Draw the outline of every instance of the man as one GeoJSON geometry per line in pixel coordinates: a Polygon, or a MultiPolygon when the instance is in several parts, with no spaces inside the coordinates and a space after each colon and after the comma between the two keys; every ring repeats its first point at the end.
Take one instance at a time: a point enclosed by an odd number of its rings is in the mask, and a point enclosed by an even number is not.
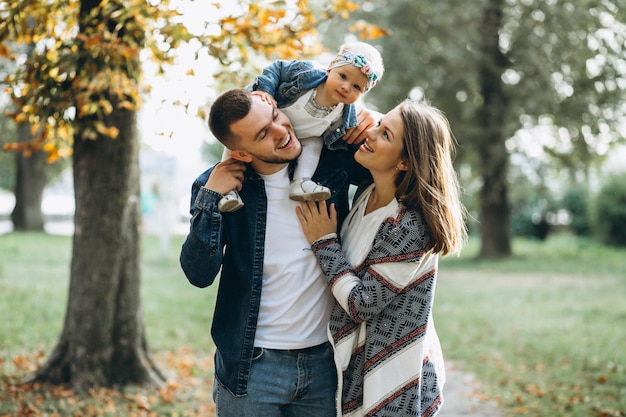
{"type": "MultiPolygon", "coordinates": [[[[290,121],[277,107],[244,89],[235,89],[222,94],[211,107],[209,124],[215,137],[231,150],[231,158],[215,165],[197,178],[192,187],[190,232],[181,250],[180,263],[189,281],[199,287],[211,286],[221,268],[221,274],[211,333],[216,344],[214,397],[219,417],[335,416],[335,400],[337,376],[332,349],[327,342],[326,328],[333,301],[316,260],[299,225],[295,209],[298,203],[289,199],[290,174],[301,149],[290,121]],[[244,209],[231,213],[221,213],[217,207],[221,196],[236,188],[245,204],[244,209]]],[[[324,150],[313,180],[322,182],[333,191],[329,203],[335,203],[340,221],[348,212],[348,184],[367,178],[368,173],[353,160],[353,150],[324,150]]],[[[362,113],[358,128],[349,133],[348,143],[356,142],[373,120],[368,113],[362,113]]]]}

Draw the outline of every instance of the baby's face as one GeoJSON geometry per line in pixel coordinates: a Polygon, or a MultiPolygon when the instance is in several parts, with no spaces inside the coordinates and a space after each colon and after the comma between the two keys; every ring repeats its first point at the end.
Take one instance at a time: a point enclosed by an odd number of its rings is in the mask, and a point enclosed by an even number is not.
{"type": "Polygon", "coordinates": [[[365,91],[368,84],[368,79],[366,75],[361,72],[361,70],[353,65],[349,64],[327,70],[327,79],[325,85],[328,96],[337,103],[352,104],[356,102],[365,91]]]}

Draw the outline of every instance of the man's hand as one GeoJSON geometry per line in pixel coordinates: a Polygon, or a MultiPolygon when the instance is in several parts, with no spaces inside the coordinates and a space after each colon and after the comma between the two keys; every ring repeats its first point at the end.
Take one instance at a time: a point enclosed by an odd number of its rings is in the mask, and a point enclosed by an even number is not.
{"type": "Polygon", "coordinates": [[[359,144],[365,140],[367,130],[375,125],[376,121],[380,119],[381,117],[380,113],[361,108],[357,109],[357,117],[358,125],[352,128],[348,129],[342,139],[350,144],[359,144]]]}
{"type": "Polygon", "coordinates": [[[241,189],[246,169],[246,165],[242,162],[233,158],[229,158],[216,165],[204,187],[223,195],[235,189],[239,191],[241,189]]]}

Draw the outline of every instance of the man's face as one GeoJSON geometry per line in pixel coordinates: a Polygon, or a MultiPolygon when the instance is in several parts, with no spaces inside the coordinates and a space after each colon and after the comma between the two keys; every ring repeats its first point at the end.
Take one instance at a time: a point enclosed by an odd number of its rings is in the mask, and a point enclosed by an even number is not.
{"type": "Polygon", "coordinates": [[[302,150],[300,142],[296,137],[291,123],[286,115],[271,104],[264,102],[259,96],[252,96],[252,105],[248,115],[230,126],[231,132],[239,137],[238,150],[244,152],[252,158],[251,164],[254,169],[261,174],[271,174],[283,168],[285,164],[298,158],[302,150]]]}

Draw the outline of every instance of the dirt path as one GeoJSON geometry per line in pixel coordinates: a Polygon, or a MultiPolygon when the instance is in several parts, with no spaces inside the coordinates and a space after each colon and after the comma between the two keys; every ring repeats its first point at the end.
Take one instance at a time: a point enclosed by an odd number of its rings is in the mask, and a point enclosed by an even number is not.
{"type": "Polygon", "coordinates": [[[440,412],[436,417],[464,417],[468,416],[477,417],[503,417],[494,403],[481,401],[481,386],[474,376],[468,373],[463,372],[456,367],[455,364],[447,361],[447,377],[443,392],[444,396],[444,404],[440,412]]]}

